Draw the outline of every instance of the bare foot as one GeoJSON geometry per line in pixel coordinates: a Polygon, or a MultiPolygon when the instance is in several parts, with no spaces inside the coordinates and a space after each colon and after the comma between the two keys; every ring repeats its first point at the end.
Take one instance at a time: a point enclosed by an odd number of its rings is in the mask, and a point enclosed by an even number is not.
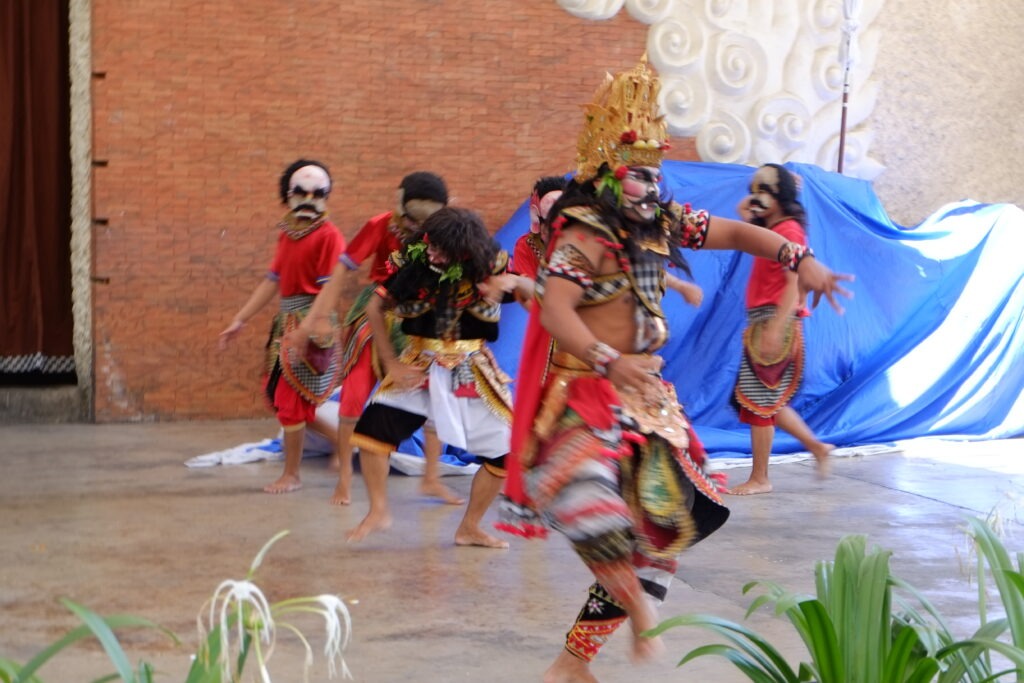
{"type": "Polygon", "coordinates": [[[589,663],[580,659],[563,649],[552,665],[543,673],[543,683],[598,683],[597,679],[590,673],[589,663]]]}
{"type": "Polygon", "coordinates": [[[349,488],[347,484],[344,485],[338,482],[330,500],[330,504],[335,505],[349,505],[351,501],[350,497],[349,488]]]}
{"type": "Polygon", "coordinates": [[[633,648],[631,654],[631,660],[635,663],[642,663],[654,661],[664,652],[665,648],[664,644],[660,636],[651,638],[645,637],[638,634],[634,636],[633,648]]]}
{"type": "Polygon", "coordinates": [[[652,637],[646,637],[641,635],[646,631],[655,627],[658,623],[657,614],[652,604],[643,598],[635,610],[630,613],[630,623],[633,634],[633,644],[631,659],[634,663],[642,663],[652,661],[665,651],[664,645],[660,636],[652,637]]]}
{"type": "Polygon", "coordinates": [[[357,542],[362,540],[372,532],[377,531],[382,531],[390,528],[392,524],[392,519],[389,512],[370,512],[360,523],[357,527],[348,533],[347,538],[347,542],[357,542]]]}
{"type": "Polygon", "coordinates": [[[430,480],[424,479],[421,484],[420,491],[422,495],[433,498],[437,498],[446,504],[451,505],[460,505],[464,503],[465,499],[460,497],[456,494],[439,480],[430,480]]]}
{"type": "Polygon", "coordinates": [[[264,487],[264,492],[274,494],[286,493],[296,491],[302,488],[302,484],[299,477],[294,475],[282,475],[278,480],[264,487]]]}
{"type": "Polygon", "coordinates": [[[332,453],[329,457],[327,464],[327,470],[336,472],[340,470],[340,458],[336,453],[332,453]]]}
{"type": "Polygon", "coordinates": [[[826,478],[830,472],[830,466],[829,457],[832,451],[836,449],[833,444],[820,443],[811,451],[815,458],[817,473],[819,478],[826,478]]]}
{"type": "Polygon", "coordinates": [[[458,546],[469,546],[501,549],[505,549],[509,548],[509,543],[488,534],[477,527],[467,528],[460,526],[455,535],[455,544],[458,546]]]}
{"type": "Polygon", "coordinates": [[[759,481],[750,480],[738,486],[727,489],[725,493],[733,495],[750,495],[770,493],[773,489],[772,485],[767,481],[759,481]]]}

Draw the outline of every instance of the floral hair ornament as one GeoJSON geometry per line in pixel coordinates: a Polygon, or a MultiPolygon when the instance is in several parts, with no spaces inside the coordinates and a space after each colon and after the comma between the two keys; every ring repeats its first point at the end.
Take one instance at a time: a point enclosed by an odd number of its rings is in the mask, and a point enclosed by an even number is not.
{"type": "Polygon", "coordinates": [[[610,169],[617,169],[621,166],[660,166],[666,150],[670,148],[668,141],[667,124],[659,113],[657,100],[661,84],[656,74],[649,68],[646,53],[637,66],[614,76],[608,74],[596,91],[592,102],[584,106],[584,125],[577,142],[577,166],[576,181],[581,183],[595,179],[604,164],[610,169]]]}

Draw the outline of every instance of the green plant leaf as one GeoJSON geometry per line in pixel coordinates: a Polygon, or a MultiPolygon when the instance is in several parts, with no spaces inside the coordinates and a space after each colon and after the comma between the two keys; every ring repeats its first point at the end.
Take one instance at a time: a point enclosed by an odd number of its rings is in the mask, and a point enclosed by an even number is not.
{"type": "MultiPolygon", "coordinates": [[[[980,645],[966,645],[961,641],[955,641],[950,637],[936,652],[935,657],[946,666],[939,678],[939,683],[956,683],[963,680],[965,676],[972,681],[983,680],[991,675],[988,661],[981,656],[987,651],[980,645]]],[[[1006,619],[997,619],[984,624],[974,633],[971,639],[977,641],[995,640],[1008,629],[1006,619]]]]}
{"type": "Polygon", "coordinates": [[[931,657],[927,657],[919,660],[910,675],[903,679],[905,683],[930,683],[938,672],[940,667],[937,661],[931,657]]]}
{"type": "MultiPolygon", "coordinates": [[[[755,632],[739,624],[717,617],[705,615],[681,615],[664,621],[653,629],[646,631],[645,635],[656,636],[671,628],[682,626],[695,626],[707,629],[731,641],[735,649],[744,653],[753,661],[758,662],[762,669],[774,676],[778,681],[797,681],[796,675],[783,656],[766,640],[755,632]]],[[[680,666],[689,659],[685,657],[680,666]]]]}
{"type": "Polygon", "coordinates": [[[776,672],[768,671],[760,667],[758,663],[746,656],[738,649],[727,645],[719,644],[711,644],[694,649],[685,655],[676,666],[681,667],[690,661],[702,656],[715,655],[721,656],[727,659],[752,681],[759,683],[793,683],[796,679],[787,679],[776,672]]]}
{"type": "MultiPolygon", "coordinates": [[[[38,680],[32,676],[41,666],[66,647],[80,640],[94,635],[93,631],[87,626],[80,626],[70,631],[61,638],[47,646],[22,667],[17,676],[12,679],[12,683],[28,683],[38,680]]],[[[112,629],[135,627],[159,630],[169,636],[177,644],[181,643],[172,632],[149,620],[129,615],[116,615],[101,618],[112,629]]]]}
{"type": "MultiPolygon", "coordinates": [[[[14,661],[9,659],[0,657],[0,683],[11,683],[17,676],[22,667],[21,665],[14,661]]],[[[32,678],[32,683],[38,683],[38,679],[32,678]]]]}
{"type": "Polygon", "coordinates": [[[800,610],[806,619],[807,627],[806,632],[801,634],[808,649],[820,679],[820,683],[842,683],[845,679],[843,654],[839,649],[834,626],[823,604],[817,600],[808,600],[800,603],[800,610]]]}
{"type": "Polygon", "coordinates": [[[1013,644],[1019,648],[1024,647],[1024,591],[1021,587],[1020,581],[1010,578],[1013,574],[1020,578],[1020,573],[1015,570],[1007,551],[990,526],[978,518],[968,516],[969,533],[974,540],[977,548],[987,562],[999,593],[1009,626],[1013,644]]]}
{"type": "Polygon", "coordinates": [[[895,638],[882,667],[882,681],[902,681],[910,663],[915,647],[920,644],[920,639],[917,633],[913,628],[905,627],[898,632],[895,638]]]}
{"type": "Polygon", "coordinates": [[[134,679],[134,671],[119,641],[111,628],[102,617],[85,607],[67,598],[61,598],[61,603],[79,618],[93,633],[104,649],[122,680],[128,683],[132,683],[134,679]]]}
{"type": "Polygon", "coordinates": [[[276,534],[263,545],[254,558],[250,566],[247,578],[251,580],[262,563],[266,555],[270,549],[276,542],[290,533],[288,530],[282,530],[276,534]]]}

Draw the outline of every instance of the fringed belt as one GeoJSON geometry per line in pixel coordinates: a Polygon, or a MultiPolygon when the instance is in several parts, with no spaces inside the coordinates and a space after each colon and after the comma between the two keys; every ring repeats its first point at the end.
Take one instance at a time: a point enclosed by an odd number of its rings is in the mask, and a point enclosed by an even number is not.
{"type": "Polygon", "coordinates": [[[485,339],[446,340],[416,336],[409,336],[407,343],[402,355],[404,359],[411,360],[416,358],[425,353],[433,357],[433,362],[445,368],[452,369],[461,364],[471,355],[485,349],[485,339]]]}

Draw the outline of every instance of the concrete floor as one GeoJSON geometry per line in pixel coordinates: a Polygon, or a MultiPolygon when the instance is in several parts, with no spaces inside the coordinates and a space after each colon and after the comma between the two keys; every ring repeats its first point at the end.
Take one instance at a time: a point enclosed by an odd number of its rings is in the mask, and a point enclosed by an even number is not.
{"type": "MultiPolygon", "coordinates": [[[[275,435],[275,424],[263,420],[207,423],[0,426],[0,519],[5,557],[0,567],[0,656],[24,661],[78,623],[56,600],[65,595],[103,614],[128,613],[149,618],[175,631],[184,642],[180,648],[154,633],[129,631],[121,639],[131,659],[151,661],[168,681],[182,681],[196,644],[195,615],[223,578],[243,578],[255,553],[276,531],[292,531],[272,549],[255,578],[271,600],[332,592],[352,601],[353,640],[346,658],[357,682],[460,681],[503,683],[539,680],[584,599],[589,577],[564,540],[514,541],[509,551],[453,547],[452,536],[462,510],[420,498],[417,478],[394,475],[390,481],[396,527],[353,547],[343,536],[365,513],[364,489],[357,478],[353,506],[342,508],[327,505],[335,480],[323,457],[304,461],[304,490],[274,497],[259,490],[279,474],[279,462],[190,470],[181,463],[192,456],[275,435]]],[[[661,615],[703,612],[741,621],[749,601],[740,588],[753,578],[775,581],[795,590],[813,592],[813,563],[832,557],[837,541],[846,534],[866,533],[872,543],[894,550],[893,569],[930,597],[957,628],[973,631],[976,599],[958,561],[965,547],[961,519],[998,508],[1009,518],[1024,479],[1024,441],[946,447],[935,444],[887,454],[837,458],[830,479],[818,482],[809,463],[772,464],[774,494],[730,499],[733,517],[719,533],[689,551],[661,615]]],[[[744,680],[725,660],[706,658],[677,670],[674,663],[690,649],[712,639],[700,630],[669,631],[665,659],[636,669],[628,663],[625,635],[614,637],[593,667],[601,682],[712,680],[726,683],[744,680]]],[[[78,646],[51,661],[39,674],[47,683],[89,680],[112,669],[98,645],[78,646]]],[[[301,646],[283,633],[269,667],[275,681],[300,681],[301,646]]],[[[787,622],[759,613],[746,622],[794,657],[802,651],[787,622]]],[[[306,623],[318,653],[312,681],[325,680],[318,621],[306,623]]],[[[448,477],[447,483],[466,494],[471,477],[448,477]]],[[[730,470],[733,483],[744,480],[746,469],[730,470]]]]}

